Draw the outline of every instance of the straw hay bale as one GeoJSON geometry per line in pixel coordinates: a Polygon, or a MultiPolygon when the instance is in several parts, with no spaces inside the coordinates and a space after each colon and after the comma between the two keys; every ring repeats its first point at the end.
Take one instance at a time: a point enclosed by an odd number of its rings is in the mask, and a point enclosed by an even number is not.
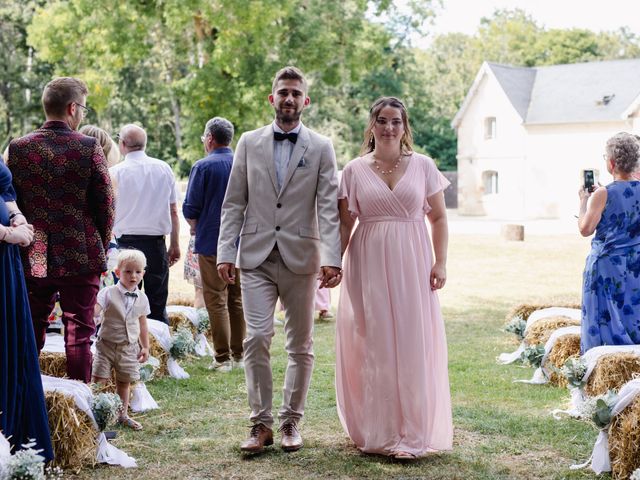
{"type": "Polygon", "coordinates": [[[517,305],[509,311],[506,317],[506,321],[509,322],[514,316],[519,316],[526,321],[532,312],[546,308],[554,307],[581,308],[580,303],[570,302],[557,302],[555,303],[525,303],[517,305]]]}
{"type": "Polygon", "coordinates": [[[614,480],[623,479],[627,479],[635,469],[640,468],[640,396],[637,396],[624,410],[613,419],[609,431],[609,442],[610,456],[612,471],[612,477],[614,480]]]}
{"type": "Polygon", "coordinates": [[[194,307],[194,299],[181,294],[174,294],[169,296],[167,301],[167,305],[176,305],[187,306],[194,307]]]}
{"type": "MultiPolygon", "coordinates": [[[[558,369],[562,368],[567,360],[573,357],[578,358],[580,355],[580,334],[568,334],[559,337],[550,352],[547,360],[550,365],[558,369]]],[[[563,375],[556,371],[552,371],[550,378],[550,383],[561,387],[565,387],[568,385],[568,381],[563,375]]]]}
{"type": "Polygon", "coordinates": [[[180,312],[168,312],[169,324],[170,328],[173,332],[177,331],[179,327],[184,327],[191,331],[194,336],[197,334],[197,328],[189,319],[184,313],[180,312]]]}
{"type": "Polygon", "coordinates": [[[584,388],[585,393],[589,396],[595,396],[604,394],[609,390],[617,390],[634,377],[640,374],[640,356],[630,353],[615,353],[604,355],[598,359],[597,363],[590,376],[584,388]]]}
{"type": "Polygon", "coordinates": [[[544,345],[554,331],[560,328],[570,326],[580,326],[580,320],[575,320],[565,316],[553,316],[536,321],[527,331],[524,340],[525,344],[531,346],[540,344],[544,345]]]}
{"type": "Polygon", "coordinates": [[[168,375],[167,360],[168,362],[169,357],[168,353],[164,350],[160,344],[154,336],[150,334],[149,337],[149,342],[150,350],[149,354],[159,360],[160,364],[154,374],[154,378],[160,378],[168,375]]]}
{"type": "Polygon", "coordinates": [[[52,464],[66,470],[73,470],[77,472],[81,467],[94,466],[96,462],[97,436],[98,433],[89,417],[82,411],[76,407],[73,397],[56,391],[45,392],[45,398],[49,421],[50,432],[55,459],[52,464]]]}
{"type": "Polygon", "coordinates": [[[49,352],[43,351],[40,353],[39,360],[40,370],[42,374],[59,378],[66,378],[66,354],[59,352],[49,352]]]}

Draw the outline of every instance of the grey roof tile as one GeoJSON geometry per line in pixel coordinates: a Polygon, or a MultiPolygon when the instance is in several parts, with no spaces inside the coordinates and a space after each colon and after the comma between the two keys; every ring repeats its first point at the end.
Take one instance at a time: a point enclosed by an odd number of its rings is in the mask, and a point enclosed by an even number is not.
{"type": "Polygon", "coordinates": [[[640,95],[640,59],[630,59],[537,67],[533,68],[515,67],[490,63],[488,64],[513,105],[526,124],[583,123],[618,121],[623,118],[623,114],[640,95]]]}

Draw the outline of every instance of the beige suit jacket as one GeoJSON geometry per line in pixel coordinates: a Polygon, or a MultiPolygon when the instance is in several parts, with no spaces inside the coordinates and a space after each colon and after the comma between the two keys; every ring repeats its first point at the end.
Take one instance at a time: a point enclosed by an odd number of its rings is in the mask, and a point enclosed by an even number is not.
{"type": "Polygon", "coordinates": [[[217,263],[235,263],[240,269],[254,269],[264,262],[277,243],[280,254],[287,267],[296,274],[310,274],[318,272],[321,266],[341,267],[337,191],[338,187],[335,154],[330,139],[302,126],[296,143],[292,151],[287,173],[278,192],[274,160],[273,129],[271,124],[242,135],[237,146],[231,173],[222,209],[221,226],[217,251],[217,263]]]}

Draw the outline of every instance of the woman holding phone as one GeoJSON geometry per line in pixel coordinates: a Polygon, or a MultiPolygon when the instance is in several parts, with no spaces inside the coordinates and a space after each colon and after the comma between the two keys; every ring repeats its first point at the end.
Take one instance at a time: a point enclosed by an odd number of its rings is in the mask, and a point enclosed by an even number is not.
{"type": "Polygon", "coordinates": [[[623,132],[615,135],[607,141],[604,156],[607,170],[613,177],[613,183],[596,188],[591,194],[587,185],[583,185],[579,191],[580,205],[578,224],[580,233],[585,237],[594,234],[590,253],[587,258],[583,278],[581,349],[583,354],[591,348],[602,345],[623,345],[640,344],[640,284],[640,181],[635,180],[633,174],[637,167],[640,151],[640,143],[634,135],[623,132]]]}

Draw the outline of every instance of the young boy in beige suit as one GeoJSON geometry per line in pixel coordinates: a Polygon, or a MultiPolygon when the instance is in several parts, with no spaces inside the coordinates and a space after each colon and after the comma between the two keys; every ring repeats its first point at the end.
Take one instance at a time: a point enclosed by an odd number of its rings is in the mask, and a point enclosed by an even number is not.
{"type": "Polygon", "coordinates": [[[147,322],[147,315],[151,312],[147,296],[137,288],[143,277],[146,265],[146,258],[140,250],[124,249],[119,252],[115,271],[120,283],[103,289],[98,294],[94,312],[97,317],[102,311],[103,317],[96,345],[96,352],[93,362],[93,383],[107,383],[111,377],[111,370],[115,369],[117,392],[121,399],[123,406],[118,423],[134,430],[142,430],[142,425],[128,416],[129,395],[131,383],[139,380],[139,363],[144,363],[149,357],[149,344],[147,322]]]}

